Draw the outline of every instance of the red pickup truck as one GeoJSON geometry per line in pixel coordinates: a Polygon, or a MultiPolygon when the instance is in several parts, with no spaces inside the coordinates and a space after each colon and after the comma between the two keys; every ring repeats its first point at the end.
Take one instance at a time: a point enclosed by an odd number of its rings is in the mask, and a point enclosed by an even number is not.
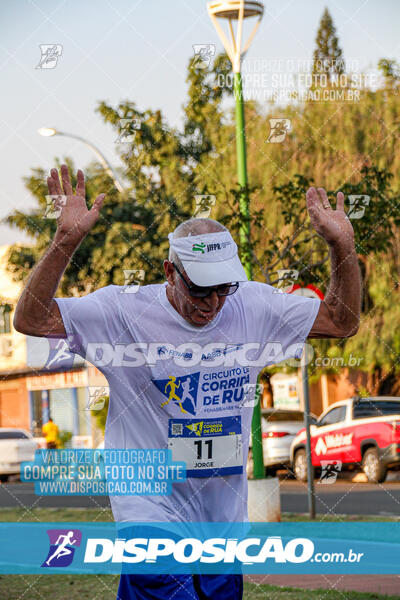
{"type": "MultiPolygon", "coordinates": [[[[311,426],[311,444],[312,464],[317,470],[329,461],[342,463],[342,468],[351,470],[362,468],[370,482],[377,483],[383,482],[389,469],[400,469],[400,397],[380,397],[363,398],[356,397],[333,404],[320,416],[315,424],[311,426]]],[[[304,428],[298,432],[291,445],[290,456],[292,468],[296,478],[301,481],[307,481],[306,437],[304,428]]]]}

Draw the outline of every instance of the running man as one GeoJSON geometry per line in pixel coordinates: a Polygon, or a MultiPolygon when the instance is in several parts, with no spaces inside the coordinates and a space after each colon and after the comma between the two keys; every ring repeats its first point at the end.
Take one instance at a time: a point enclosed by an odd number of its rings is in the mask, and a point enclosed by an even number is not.
{"type": "Polygon", "coordinates": [[[163,402],[160,407],[162,407],[166,406],[170,401],[171,400],[176,400],[180,407],[182,412],[187,412],[183,409],[182,405],[182,401],[180,397],[175,393],[177,389],[179,389],[181,382],[180,381],[177,385],[176,382],[176,378],[175,376],[171,376],[169,377],[169,381],[165,386],[165,392],[167,392],[167,389],[170,388],[170,390],[167,401],[163,402]]]}
{"type": "MultiPolygon", "coordinates": [[[[195,407],[195,400],[191,392],[191,387],[190,380],[188,379],[182,382],[181,381],[182,387],[182,392],[181,403],[184,404],[188,399],[193,410],[195,407]]],[[[183,407],[182,410],[183,411],[187,413],[189,411],[184,411],[183,407]]]]}
{"type": "Polygon", "coordinates": [[[47,368],[50,368],[51,365],[55,363],[56,364],[60,361],[70,358],[70,354],[68,350],[68,346],[65,341],[66,340],[60,339],[56,346],[57,351],[51,360],[50,359],[46,365],[47,368]]]}
{"type": "MultiPolygon", "coordinates": [[[[192,219],[179,225],[169,236],[170,250],[169,259],[164,261],[165,284],[141,286],[136,295],[122,294],[119,286],[104,287],[82,298],[55,298],[60,280],[75,251],[99,217],[104,195],[98,195],[90,211],[86,206],[84,175],[78,170],[76,192],[73,192],[67,167],[62,165],[60,178],[55,168],[48,179],[49,194],[66,194],[67,201],[58,220],[54,240],[31,274],[17,306],[14,322],[17,331],[34,336],[68,338],[70,351],[86,357],[88,344],[130,345],[135,344],[186,347],[183,357],[188,356],[188,346],[193,347],[188,360],[176,358],[182,352],[161,355],[159,360],[139,361],[127,356],[114,367],[112,361],[99,367],[109,380],[110,400],[105,437],[105,448],[120,448],[122,439],[126,448],[174,448],[174,460],[185,460],[190,475],[166,496],[110,496],[115,521],[172,522],[242,522],[247,520],[247,492],[246,463],[253,409],[240,403],[242,387],[256,384],[258,373],[264,366],[278,362],[276,352],[271,357],[270,346],[281,348],[281,359],[300,358],[306,338],[342,338],[352,336],[358,331],[361,296],[360,277],[352,226],[344,211],[344,195],[337,193],[336,209],[332,209],[325,190],[310,188],[306,195],[307,208],[313,227],[329,246],[331,267],[330,286],[323,301],[279,292],[269,285],[247,280],[233,238],[223,225],[210,219],[192,219]],[[207,423],[208,431],[215,431],[222,425],[228,431],[223,444],[212,444],[212,434],[206,438],[211,455],[213,478],[196,457],[201,437],[180,435],[183,417],[193,419],[193,415],[182,415],[176,401],[160,406],[165,398],[164,387],[172,372],[174,377],[191,379],[195,418],[207,423]],[[219,348],[236,346],[236,351],[213,360],[219,348]],[[200,349],[201,360],[196,360],[196,352],[200,349]]],[[[121,575],[118,600],[161,598],[179,600],[213,599],[238,600],[242,597],[242,576],[228,575],[171,575],[149,576],[121,575]]]]}
{"type": "Polygon", "coordinates": [[[66,546],[72,545],[78,541],[73,539],[73,531],[69,531],[68,534],[64,535],[61,534],[58,538],[56,542],[57,548],[53,554],[45,563],[49,566],[51,561],[55,558],[60,558],[67,555],[71,554],[72,550],[66,546]]]}

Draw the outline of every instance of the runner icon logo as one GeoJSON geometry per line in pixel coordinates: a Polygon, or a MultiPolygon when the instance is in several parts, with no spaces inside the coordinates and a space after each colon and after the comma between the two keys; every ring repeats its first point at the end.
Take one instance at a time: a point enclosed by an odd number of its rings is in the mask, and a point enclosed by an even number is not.
{"type": "Polygon", "coordinates": [[[45,340],[48,344],[46,360],[44,367],[45,369],[50,370],[60,368],[72,368],[75,360],[75,355],[69,350],[75,343],[79,348],[79,341],[78,336],[70,336],[67,338],[50,338],[45,340]]]}
{"type": "Polygon", "coordinates": [[[50,546],[47,557],[41,566],[44,567],[54,567],[52,568],[67,567],[72,563],[76,547],[80,546],[82,538],[82,532],[77,529],[52,529],[47,531],[48,537],[49,535],[50,546]]]}
{"type": "Polygon", "coordinates": [[[335,482],[341,470],[342,466],[342,462],[338,460],[333,460],[327,461],[321,460],[321,474],[319,482],[321,484],[330,484],[335,482]]]}
{"type": "Polygon", "coordinates": [[[193,64],[192,66],[201,69],[206,69],[210,65],[211,59],[216,53],[216,46],[213,44],[193,44],[194,55],[193,64]]]}
{"type": "Polygon", "coordinates": [[[198,421],[200,422],[190,424],[185,426],[191,431],[191,432],[197,436],[201,436],[203,427],[203,421],[198,421]]]}
{"type": "Polygon", "coordinates": [[[181,377],[170,375],[168,379],[158,380],[152,380],[154,384],[167,399],[166,401],[162,402],[161,407],[163,408],[171,402],[180,407],[180,412],[195,415],[196,411],[197,398],[199,379],[199,372],[181,377]]]}
{"type": "Polygon", "coordinates": [[[39,69],[54,69],[58,63],[58,59],[61,55],[64,47],[60,44],[39,44],[41,55],[38,65],[34,68],[39,69]]]}

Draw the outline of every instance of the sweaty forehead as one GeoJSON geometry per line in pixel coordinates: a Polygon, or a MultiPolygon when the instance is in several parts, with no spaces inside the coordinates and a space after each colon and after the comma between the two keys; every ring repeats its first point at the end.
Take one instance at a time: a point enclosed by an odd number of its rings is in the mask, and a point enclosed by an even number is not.
{"type": "Polygon", "coordinates": [[[224,226],[218,222],[214,221],[210,219],[202,218],[195,218],[190,220],[183,223],[176,228],[173,234],[174,239],[194,235],[199,235],[209,233],[213,233],[223,231],[227,229],[224,226]]]}

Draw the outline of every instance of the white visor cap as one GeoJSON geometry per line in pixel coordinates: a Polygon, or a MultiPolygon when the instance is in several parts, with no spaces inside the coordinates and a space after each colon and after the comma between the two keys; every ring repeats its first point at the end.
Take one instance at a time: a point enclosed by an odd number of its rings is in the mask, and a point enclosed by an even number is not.
{"type": "Polygon", "coordinates": [[[204,287],[236,282],[247,281],[247,277],[238,255],[237,246],[228,230],[217,232],[178,238],[174,240],[172,232],[168,236],[171,249],[175,251],[181,261],[185,271],[190,280],[196,285],[204,287]]]}

